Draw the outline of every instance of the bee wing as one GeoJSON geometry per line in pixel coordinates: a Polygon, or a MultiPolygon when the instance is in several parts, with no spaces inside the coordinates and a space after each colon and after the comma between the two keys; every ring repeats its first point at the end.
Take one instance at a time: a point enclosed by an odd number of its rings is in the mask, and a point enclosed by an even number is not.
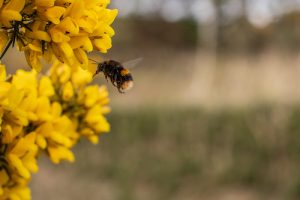
{"type": "Polygon", "coordinates": [[[143,57],[139,58],[132,60],[126,62],[122,64],[125,68],[131,69],[137,66],[137,64],[141,62],[143,59],[143,57]]]}

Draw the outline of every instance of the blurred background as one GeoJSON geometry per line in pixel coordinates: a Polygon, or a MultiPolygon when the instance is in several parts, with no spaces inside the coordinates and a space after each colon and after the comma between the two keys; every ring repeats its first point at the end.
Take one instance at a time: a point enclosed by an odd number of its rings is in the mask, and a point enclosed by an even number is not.
{"type": "MultiPolygon", "coordinates": [[[[132,71],[135,81],[135,87],[126,94],[119,94],[116,89],[109,84],[112,112],[108,117],[112,127],[111,133],[102,136],[100,144],[94,147],[83,140],[74,150],[77,160],[75,164],[52,165],[46,160],[41,161],[40,171],[32,181],[33,199],[58,200],[70,199],[75,200],[89,199],[116,200],[261,200],[300,199],[300,56],[300,0],[294,0],[112,0],[111,7],[119,9],[119,17],[114,24],[116,35],[113,39],[113,49],[103,58],[119,60],[123,62],[142,57],[143,61],[132,71]]],[[[97,82],[106,84],[102,77],[98,77],[97,82]]],[[[97,59],[99,55],[94,53],[92,56],[97,59]]]]}

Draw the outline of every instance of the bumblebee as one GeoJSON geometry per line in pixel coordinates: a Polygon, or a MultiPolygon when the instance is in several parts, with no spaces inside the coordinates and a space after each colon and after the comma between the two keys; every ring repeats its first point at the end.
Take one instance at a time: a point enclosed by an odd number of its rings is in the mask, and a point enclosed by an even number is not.
{"type": "Polygon", "coordinates": [[[106,79],[110,78],[111,83],[117,88],[120,93],[124,93],[129,90],[133,87],[133,78],[129,70],[123,66],[131,64],[132,67],[132,65],[138,63],[136,62],[141,60],[140,59],[136,59],[138,60],[131,61],[126,64],[123,65],[119,62],[112,60],[105,61],[100,63],[96,63],[98,64],[97,69],[94,75],[95,76],[100,73],[102,72],[104,75],[106,79]]]}

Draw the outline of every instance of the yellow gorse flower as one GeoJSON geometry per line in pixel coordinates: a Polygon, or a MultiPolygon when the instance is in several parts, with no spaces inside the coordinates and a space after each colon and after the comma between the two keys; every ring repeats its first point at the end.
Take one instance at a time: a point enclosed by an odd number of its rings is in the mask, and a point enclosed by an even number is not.
{"type": "Polygon", "coordinates": [[[96,50],[102,53],[106,53],[111,47],[111,38],[115,33],[111,26],[118,12],[116,9],[108,9],[109,0],[8,0],[6,1],[0,0],[0,23],[1,27],[0,36],[0,50],[5,54],[7,48],[16,42],[19,46],[19,50],[24,51],[28,64],[37,71],[41,71],[41,59],[43,58],[47,61],[52,61],[54,56],[61,62],[70,65],[79,65],[85,69],[88,65],[87,53],[96,50]],[[11,40],[16,39],[16,41],[11,40]]]}
{"type": "Polygon", "coordinates": [[[49,76],[45,76],[39,77],[36,71],[30,71],[18,70],[12,78],[7,79],[5,66],[0,65],[0,127],[1,131],[0,138],[0,199],[30,199],[30,190],[28,186],[32,174],[38,171],[37,159],[40,151],[46,151],[52,163],[59,163],[63,160],[73,162],[75,157],[71,149],[83,136],[93,143],[97,143],[99,134],[108,132],[110,128],[105,116],[110,110],[108,106],[109,101],[108,97],[108,93],[105,87],[94,85],[88,85],[92,80],[92,74],[88,71],[84,70],[78,65],[69,66],[56,61],[52,67],[49,76]]]}

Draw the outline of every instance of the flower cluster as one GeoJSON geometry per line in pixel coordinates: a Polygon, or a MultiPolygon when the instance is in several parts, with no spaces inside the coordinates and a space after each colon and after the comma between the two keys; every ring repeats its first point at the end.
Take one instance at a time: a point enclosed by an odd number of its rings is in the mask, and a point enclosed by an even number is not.
{"type": "Polygon", "coordinates": [[[50,62],[54,57],[63,63],[70,65],[79,65],[83,68],[86,68],[88,64],[88,58],[86,53],[95,50],[105,53],[111,48],[111,38],[114,34],[114,30],[110,26],[114,20],[117,14],[117,10],[108,9],[109,0],[4,0],[0,0],[0,51],[3,51],[2,57],[10,46],[17,44],[20,51],[24,51],[27,61],[30,66],[38,71],[41,69],[41,57],[50,62]]]}
{"type": "Polygon", "coordinates": [[[90,85],[95,69],[90,69],[87,53],[96,50],[105,54],[111,47],[111,37],[115,34],[111,26],[117,14],[117,10],[107,9],[110,0],[0,0],[0,145],[0,200],[31,200],[30,190],[28,186],[32,174],[38,171],[37,157],[43,152],[48,156],[53,163],[59,163],[64,160],[72,163],[75,159],[71,149],[81,138],[85,138],[96,145],[98,141],[99,134],[110,131],[110,126],[105,117],[110,111],[108,93],[105,87],[96,85],[90,85]],[[15,45],[23,52],[29,65],[34,69],[30,71],[18,70],[13,76],[7,76],[5,66],[1,64],[1,60],[9,48],[15,45]],[[42,59],[49,62],[54,62],[48,74],[43,76],[38,74],[42,67],[42,59]]]}
{"type": "Polygon", "coordinates": [[[15,75],[7,78],[4,65],[0,65],[0,178],[0,199],[30,199],[30,191],[28,184],[30,180],[31,174],[38,171],[37,156],[42,152],[46,152],[53,163],[58,163],[63,160],[73,162],[74,158],[71,148],[77,143],[80,138],[85,137],[93,143],[97,143],[99,134],[104,133],[109,131],[110,127],[104,115],[110,112],[108,94],[106,88],[98,85],[88,85],[92,79],[92,74],[78,66],[69,67],[68,65],[57,62],[52,67],[49,75],[38,78],[37,72],[33,70],[29,72],[28,71],[18,70],[15,75]]]}

